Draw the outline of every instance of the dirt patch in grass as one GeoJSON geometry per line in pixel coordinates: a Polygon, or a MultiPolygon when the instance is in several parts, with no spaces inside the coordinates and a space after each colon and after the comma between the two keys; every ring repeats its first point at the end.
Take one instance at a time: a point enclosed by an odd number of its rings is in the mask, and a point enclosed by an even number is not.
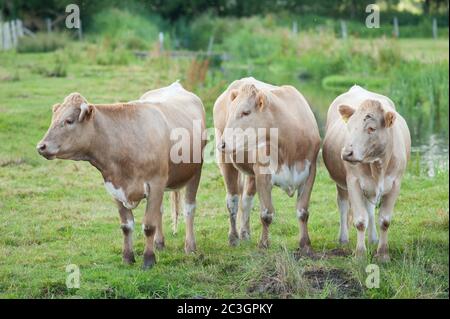
{"type": "Polygon", "coordinates": [[[338,295],[336,296],[331,295],[330,297],[356,297],[361,296],[362,292],[362,288],[358,281],[354,279],[347,273],[341,269],[327,269],[319,268],[317,269],[309,270],[305,271],[303,275],[309,282],[313,289],[320,291],[324,290],[328,284],[329,285],[335,287],[337,291],[338,295]]]}

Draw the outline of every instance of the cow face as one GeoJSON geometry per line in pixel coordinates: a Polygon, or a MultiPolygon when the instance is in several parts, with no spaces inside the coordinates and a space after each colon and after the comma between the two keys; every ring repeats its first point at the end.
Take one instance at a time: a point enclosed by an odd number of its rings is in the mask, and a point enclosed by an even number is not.
{"type": "Polygon", "coordinates": [[[50,160],[55,158],[66,159],[82,159],[83,155],[87,149],[94,134],[94,130],[92,118],[94,111],[94,107],[88,104],[85,98],[78,93],[73,93],[66,97],[63,103],[54,104],[53,109],[52,122],[45,136],[37,145],[37,150],[39,154],[50,160]]]}
{"type": "Polygon", "coordinates": [[[341,156],[343,160],[352,163],[370,163],[382,158],[385,153],[387,145],[391,136],[389,130],[392,126],[395,120],[395,113],[384,110],[380,102],[373,100],[365,100],[356,112],[351,106],[343,105],[339,105],[339,111],[343,119],[347,123],[348,135],[347,142],[345,146],[342,150],[341,156]]]}
{"type": "Polygon", "coordinates": [[[223,152],[228,153],[233,153],[255,149],[258,145],[265,142],[269,133],[271,118],[270,112],[267,112],[269,105],[267,96],[253,85],[245,85],[238,90],[234,90],[230,92],[230,101],[228,107],[228,117],[221,141],[219,141],[218,149],[223,152]]]}

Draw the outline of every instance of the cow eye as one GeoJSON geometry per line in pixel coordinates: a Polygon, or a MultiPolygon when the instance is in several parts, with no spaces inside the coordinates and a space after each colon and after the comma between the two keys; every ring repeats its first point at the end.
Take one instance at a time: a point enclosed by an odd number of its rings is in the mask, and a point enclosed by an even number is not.
{"type": "Polygon", "coordinates": [[[65,125],[66,124],[70,125],[74,123],[74,120],[72,119],[66,119],[65,121],[65,125]]]}
{"type": "Polygon", "coordinates": [[[243,111],[242,114],[242,116],[247,116],[252,112],[248,111],[243,111]]]}
{"type": "Polygon", "coordinates": [[[368,130],[369,133],[372,133],[376,131],[376,129],[372,127],[369,127],[368,130]]]}

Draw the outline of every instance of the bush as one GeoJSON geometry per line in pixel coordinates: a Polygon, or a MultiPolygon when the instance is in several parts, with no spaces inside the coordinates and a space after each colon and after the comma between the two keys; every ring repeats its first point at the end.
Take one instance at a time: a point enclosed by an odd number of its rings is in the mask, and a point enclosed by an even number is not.
{"type": "Polygon", "coordinates": [[[112,45],[119,46],[129,49],[141,50],[146,49],[151,47],[153,43],[157,41],[159,32],[162,28],[162,20],[158,17],[149,15],[147,16],[137,13],[133,13],[129,11],[110,8],[95,15],[90,30],[92,32],[107,38],[111,39],[112,45]]]}
{"type": "Polygon", "coordinates": [[[39,33],[35,35],[35,37],[20,37],[17,48],[17,52],[22,53],[51,52],[64,47],[68,44],[69,40],[68,36],[63,33],[52,32],[54,33],[39,33]]]}

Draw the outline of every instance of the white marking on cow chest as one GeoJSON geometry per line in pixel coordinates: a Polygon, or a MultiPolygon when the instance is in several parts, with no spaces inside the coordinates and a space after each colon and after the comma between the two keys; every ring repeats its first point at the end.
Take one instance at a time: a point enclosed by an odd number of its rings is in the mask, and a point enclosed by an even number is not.
{"type": "Polygon", "coordinates": [[[140,202],[129,201],[122,188],[121,187],[117,188],[110,182],[105,182],[105,188],[116,200],[121,201],[125,208],[132,209],[136,208],[139,203],[140,202]]]}
{"type": "Polygon", "coordinates": [[[278,186],[282,189],[291,197],[294,195],[295,191],[299,189],[299,187],[303,185],[309,175],[310,169],[310,162],[306,159],[304,165],[304,170],[298,170],[295,164],[290,167],[283,165],[279,168],[277,172],[272,172],[272,184],[278,186]]]}

